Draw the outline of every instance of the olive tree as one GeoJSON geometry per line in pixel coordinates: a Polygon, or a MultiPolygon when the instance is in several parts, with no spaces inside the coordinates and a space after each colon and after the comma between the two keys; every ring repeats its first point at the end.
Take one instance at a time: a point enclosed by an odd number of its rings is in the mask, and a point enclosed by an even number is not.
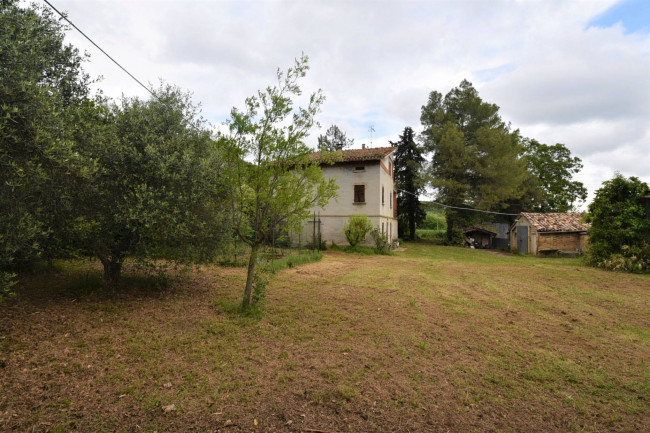
{"type": "Polygon", "coordinates": [[[88,164],[76,149],[71,133],[75,127],[75,114],[88,98],[90,80],[81,67],[83,58],[74,47],[64,43],[65,27],[48,10],[36,5],[22,7],[17,0],[0,1],[0,192],[0,296],[12,283],[16,268],[27,265],[39,257],[49,258],[68,253],[67,240],[74,208],[71,197],[75,182],[87,170],[88,164]]]}
{"type": "Polygon", "coordinates": [[[122,266],[127,256],[146,264],[157,258],[192,263],[213,259],[227,230],[225,185],[221,176],[223,163],[219,144],[213,140],[196,106],[192,104],[190,95],[171,85],[162,85],[148,101],[137,98],[125,98],[118,104],[96,109],[95,129],[78,138],[86,141],[83,152],[94,161],[94,169],[89,180],[79,194],[81,238],[87,252],[99,258],[104,268],[104,278],[114,284],[120,279],[122,266]]]}

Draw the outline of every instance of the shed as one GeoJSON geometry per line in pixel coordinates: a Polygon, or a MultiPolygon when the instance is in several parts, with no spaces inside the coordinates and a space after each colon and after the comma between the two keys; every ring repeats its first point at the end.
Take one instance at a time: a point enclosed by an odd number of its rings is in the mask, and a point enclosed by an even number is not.
{"type": "Polygon", "coordinates": [[[521,254],[534,254],[563,253],[580,254],[585,251],[588,237],[587,231],[591,225],[583,221],[584,213],[521,213],[515,220],[510,229],[510,246],[521,254]]]}
{"type": "Polygon", "coordinates": [[[476,248],[482,248],[484,249],[493,248],[493,243],[494,239],[497,235],[497,233],[480,227],[471,227],[473,228],[465,229],[464,234],[466,239],[466,243],[476,248]]]}

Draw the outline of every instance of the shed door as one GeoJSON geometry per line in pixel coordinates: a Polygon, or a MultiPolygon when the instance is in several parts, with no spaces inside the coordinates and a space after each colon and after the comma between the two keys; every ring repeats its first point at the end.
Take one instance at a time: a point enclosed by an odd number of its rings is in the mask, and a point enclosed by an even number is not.
{"type": "Polygon", "coordinates": [[[517,249],[520,254],[524,254],[528,253],[528,226],[517,226],[517,249]]]}

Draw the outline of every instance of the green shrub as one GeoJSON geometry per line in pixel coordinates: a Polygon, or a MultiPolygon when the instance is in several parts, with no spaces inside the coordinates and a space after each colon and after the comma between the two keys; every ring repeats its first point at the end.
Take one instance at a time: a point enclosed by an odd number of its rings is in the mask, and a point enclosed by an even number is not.
{"type": "Polygon", "coordinates": [[[354,247],[361,242],[365,240],[366,236],[373,228],[370,219],[364,215],[354,215],[349,217],[348,221],[344,227],[344,232],[347,240],[352,247],[354,247]]]}
{"type": "Polygon", "coordinates": [[[589,214],[587,219],[591,224],[589,236],[588,261],[593,265],[608,269],[631,272],[640,272],[648,268],[650,261],[650,247],[647,241],[650,237],[650,226],[644,201],[644,197],[648,190],[648,185],[635,177],[626,178],[617,173],[613,179],[604,182],[602,188],[596,191],[596,196],[594,200],[589,206],[589,214]]]}
{"type": "Polygon", "coordinates": [[[379,228],[375,227],[370,232],[370,234],[373,239],[375,243],[376,248],[375,248],[377,252],[382,253],[388,251],[388,240],[387,236],[380,231],[379,228]]]}
{"type": "Polygon", "coordinates": [[[621,247],[620,252],[612,254],[608,257],[596,262],[596,266],[614,271],[631,272],[643,272],[650,268],[650,247],[647,243],[641,246],[629,246],[625,245],[621,247]]]}

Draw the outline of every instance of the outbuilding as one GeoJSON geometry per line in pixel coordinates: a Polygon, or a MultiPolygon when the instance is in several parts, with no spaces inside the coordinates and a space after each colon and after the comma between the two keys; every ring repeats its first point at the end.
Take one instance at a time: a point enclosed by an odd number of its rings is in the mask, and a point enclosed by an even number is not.
{"type": "Polygon", "coordinates": [[[583,221],[584,213],[521,213],[515,220],[510,229],[510,244],[512,248],[521,254],[546,254],[557,253],[582,254],[586,248],[588,236],[587,231],[591,225],[583,221]]]}
{"type": "Polygon", "coordinates": [[[495,237],[496,237],[497,233],[487,229],[480,227],[472,227],[464,231],[465,242],[468,246],[476,248],[489,249],[494,248],[493,241],[495,237]]]}

